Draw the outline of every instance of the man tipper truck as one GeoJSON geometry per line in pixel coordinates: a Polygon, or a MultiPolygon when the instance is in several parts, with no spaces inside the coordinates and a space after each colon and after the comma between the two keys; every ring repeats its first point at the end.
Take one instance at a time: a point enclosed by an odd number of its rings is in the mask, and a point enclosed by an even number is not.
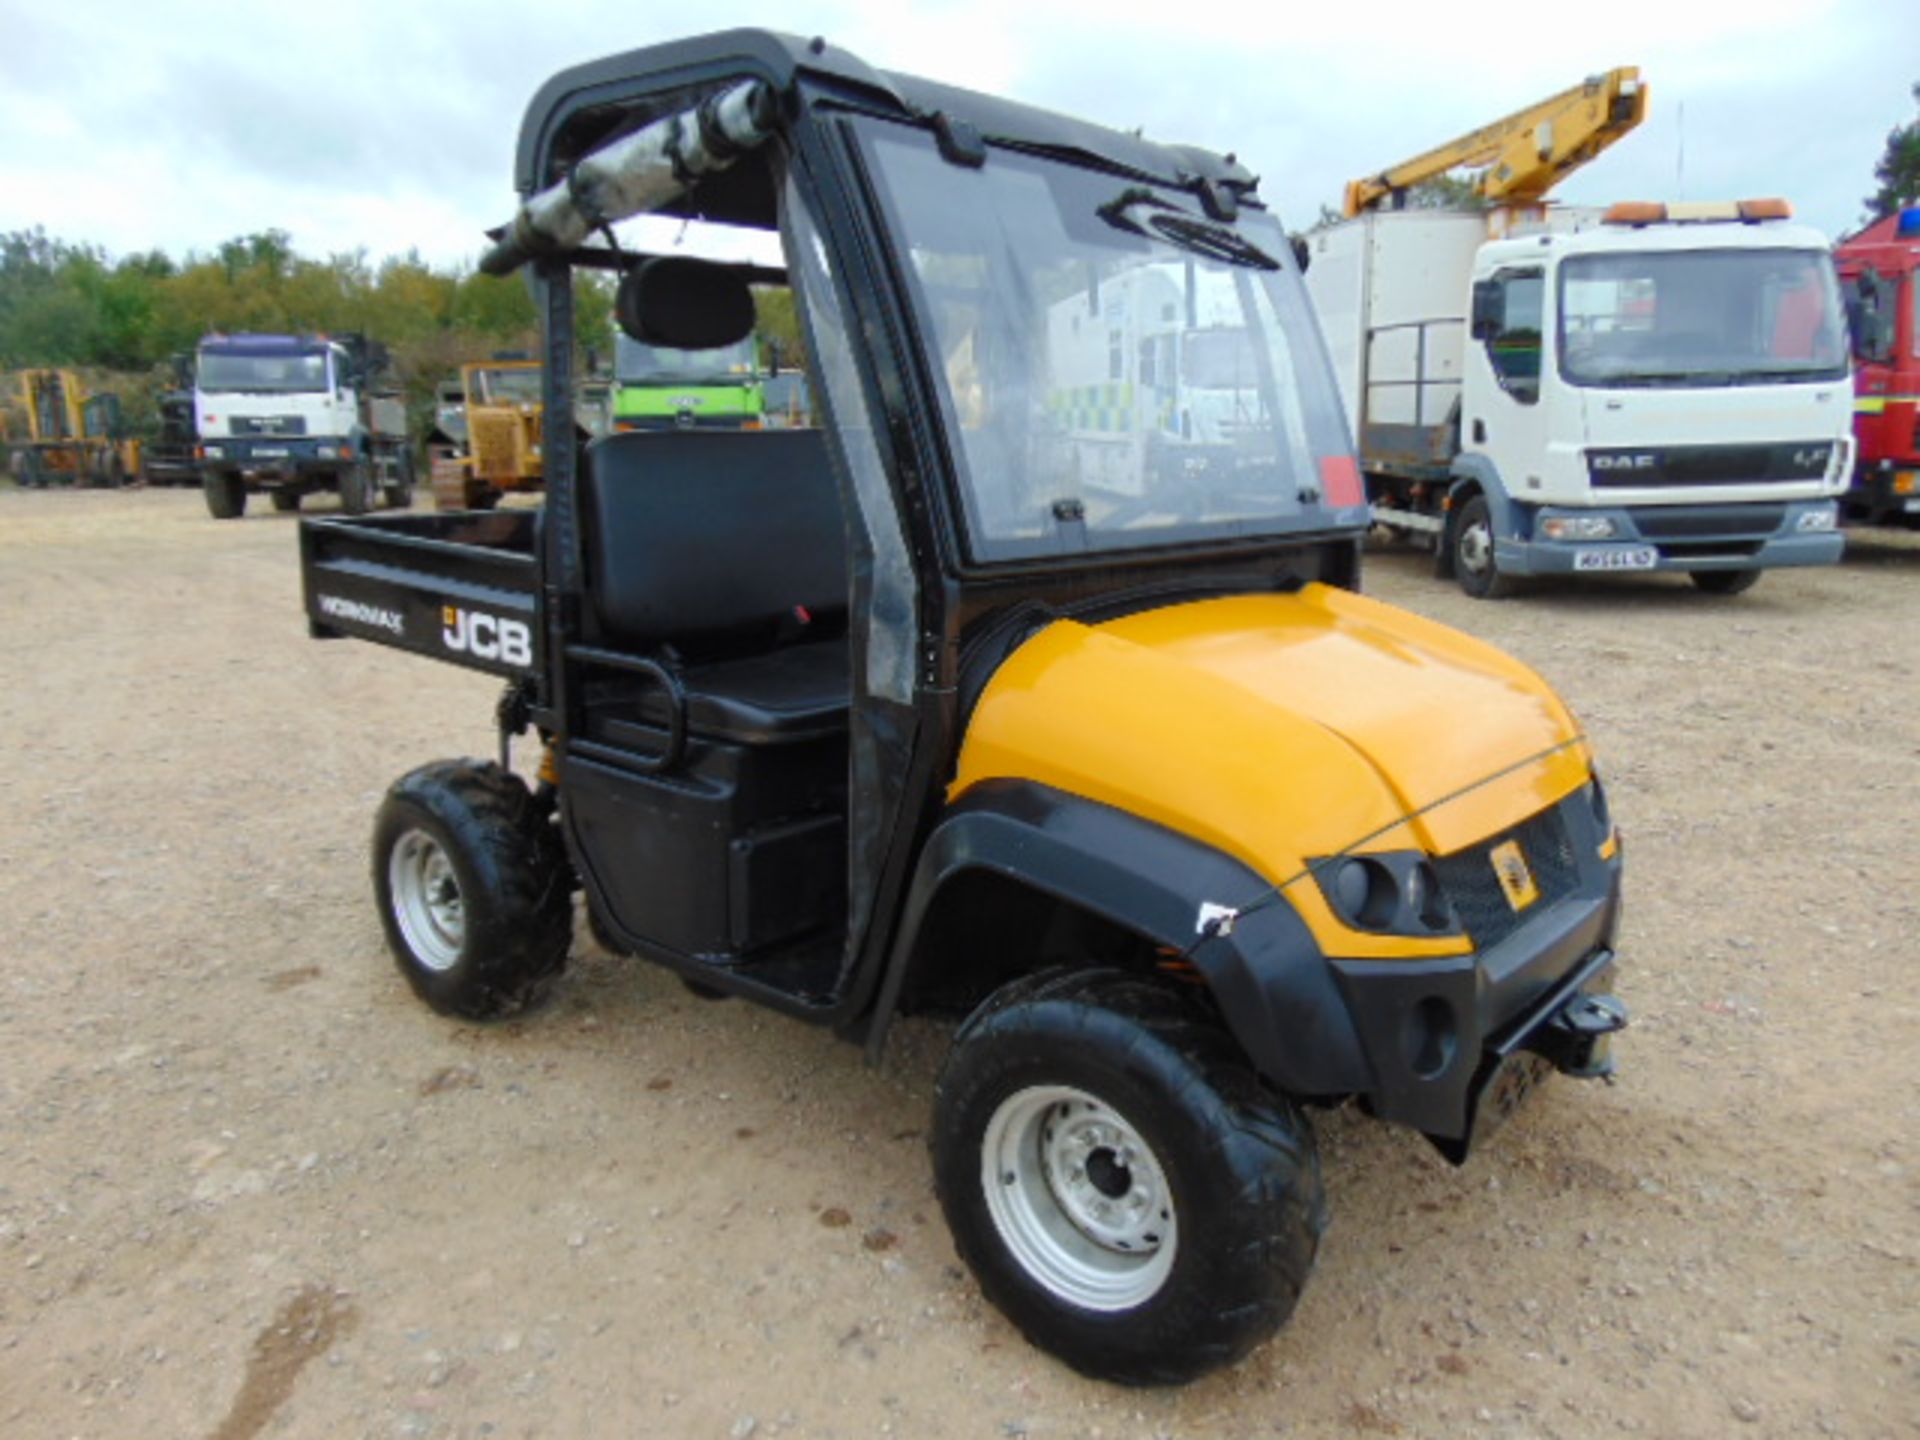
{"type": "Polygon", "coordinates": [[[277,510],[297,511],[305,494],[334,489],[347,514],[365,514],[381,499],[400,509],[411,503],[413,472],[401,395],[384,383],[385,350],[359,335],[214,334],[202,339],[196,357],[194,401],[206,505],[216,519],[242,516],[249,492],[265,492],[277,510]]]}
{"type": "Polygon", "coordinates": [[[1378,522],[1433,540],[1439,569],[1477,598],[1507,593],[1515,576],[1684,570],[1701,590],[1728,595],[1751,587],[1764,567],[1832,563],[1842,551],[1834,500],[1850,474],[1849,371],[1835,273],[1822,235],[1791,223],[1784,201],[1712,205],[1620,204],[1601,212],[1543,206],[1546,189],[1637,124],[1647,97],[1634,69],[1615,70],[1347,190],[1349,220],[1310,235],[1307,284],[1330,349],[1378,522]],[[1379,209],[1406,188],[1460,165],[1487,165],[1474,183],[1488,210],[1379,209]]]}
{"type": "MultiPolygon", "coordinates": [[[[516,152],[521,206],[481,263],[495,275],[530,266],[544,331],[545,412],[565,413],[573,385],[575,269],[618,272],[616,315],[636,343],[723,354],[752,333],[755,303],[741,268],[598,239],[637,211],[751,227],[780,238],[818,394],[820,428],[635,430],[548,448],[544,508],[301,522],[306,615],[315,636],[356,636],[500,677],[500,761],[439,760],[398,780],[374,817],[374,903],[400,974],[429,1006],[472,1021],[513,1013],[556,983],[572,943],[575,890],[604,947],[861,1042],[877,1060],[893,1018],[909,1011],[960,1017],[927,1126],[936,1189],[960,1253],[988,1294],[1033,1341],[1089,1373],[1135,1383],[1177,1382],[1234,1361],[1287,1319],[1313,1264],[1327,1216],[1310,1113],[1345,1099],[1427,1135],[1458,1162],[1550,1075],[1603,1077],[1626,1010],[1612,994],[1622,853],[1583,730],[1542,679],[1490,646],[1357,593],[1367,511],[1334,387],[1283,229],[1234,160],[871,67],[824,42],[743,30],[633,51],[558,74],[534,98],[516,152]],[[1159,275],[1193,273],[1171,294],[1170,351],[1203,330],[1249,356],[1232,453],[1187,468],[1103,432],[1097,467],[1050,397],[1083,381],[1087,360],[1060,306],[1101,321],[1109,294],[1147,300],[1159,275]],[[506,762],[529,731],[541,779],[529,787],[506,762]]],[[[1136,406],[1111,422],[1138,437],[1161,420],[1136,406]]]]}
{"type": "Polygon", "coordinates": [[[1857,449],[1851,484],[1841,503],[1850,518],[1872,523],[1920,525],[1920,279],[1920,206],[1911,206],[1884,218],[1841,243],[1835,251],[1849,319],[1855,364],[1854,426],[1857,449]]]}

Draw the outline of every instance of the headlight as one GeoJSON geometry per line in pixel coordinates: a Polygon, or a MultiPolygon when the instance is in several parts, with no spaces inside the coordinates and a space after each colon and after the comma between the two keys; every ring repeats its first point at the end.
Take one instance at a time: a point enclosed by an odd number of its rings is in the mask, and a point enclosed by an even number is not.
{"type": "Polygon", "coordinates": [[[337,451],[336,447],[328,445],[322,445],[317,448],[317,457],[323,459],[331,459],[336,458],[337,451]]]}
{"type": "Polygon", "coordinates": [[[1546,539],[1557,541],[1603,540],[1615,537],[1617,530],[1615,520],[1605,515],[1586,516],[1552,516],[1541,521],[1541,532],[1546,539]]]}
{"type": "Polygon", "coordinates": [[[1311,867],[1324,895],[1341,920],[1357,929],[1420,936],[1454,933],[1460,929],[1440,888],[1438,878],[1425,856],[1417,852],[1393,852],[1360,856],[1338,856],[1315,862],[1311,867]]]}
{"type": "Polygon", "coordinates": [[[1836,513],[1834,507],[1828,506],[1802,512],[1797,521],[1797,530],[1801,532],[1821,532],[1833,530],[1836,526],[1836,513]]]}
{"type": "Polygon", "coordinates": [[[209,444],[204,447],[206,458],[218,459],[224,457],[224,447],[214,444],[209,444]]]}

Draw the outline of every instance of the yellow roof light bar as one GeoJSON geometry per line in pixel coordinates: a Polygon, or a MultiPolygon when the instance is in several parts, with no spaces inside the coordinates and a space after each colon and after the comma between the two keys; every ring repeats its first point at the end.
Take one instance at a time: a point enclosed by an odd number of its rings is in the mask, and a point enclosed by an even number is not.
{"type": "Polygon", "coordinates": [[[1735,201],[1657,202],[1635,201],[1616,202],[1603,213],[1602,224],[1638,226],[1663,223],[1759,222],[1790,219],[1793,213],[1790,203],[1783,199],[1775,197],[1735,201]]]}

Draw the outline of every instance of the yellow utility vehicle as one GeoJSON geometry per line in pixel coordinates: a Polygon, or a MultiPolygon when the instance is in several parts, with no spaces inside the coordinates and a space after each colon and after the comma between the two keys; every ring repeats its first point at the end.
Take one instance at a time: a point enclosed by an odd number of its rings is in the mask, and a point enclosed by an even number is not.
{"type": "Polygon", "coordinates": [[[375,818],[371,866],[377,911],[402,976],[431,1007],[469,1020],[512,1013],[556,982],[572,947],[574,890],[608,947],[880,1050],[892,1019],[909,1010],[959,1019],[927,1125],[936,1188],[959,1251],[985,1291],[1034,1342],[1088,1373],[1130,1383],[1179,1382],[1237,1359],[1286,1321],[1315,1262],[1327,1216],[1311,1113],[1350,1099],[1462,1159],[1549,1074],[1610,1074],[1621,850],[1580,724],[1538,676],[1490,646],[1357,593],[1367,511],[1336,391],[1282,226],[1235,161],[872,67],[825,43],[739,30],[631,52],[556,75],[532,102],[517,151],[521,208],[482,263],[493,274],[531,265],[545,332],[547,413],[570,403],[576,267],[615,270],[621,328],[641,345],[720,351],[752,331],[755,285],[791,285],[806,331],[819,428],[659,428],[550,449],[543,510],[303,521],[305,611],[315,636],[359,636],[501,676],[501,762],[441,760],[396,781],[375,818]],[[1184,439],[1179,416],[1098,392],[1135,300],[1186,323],[1152,357],[1170,392],[1191,349],[1236,387],[1240,423],[1227,439],[1184,439]],[[764,231],[782,243],[785,268],[646,253],[611,226],[639,211],[764,231]],[[539,745],[537,787],[505,764],[515,735],[539,745]]]}

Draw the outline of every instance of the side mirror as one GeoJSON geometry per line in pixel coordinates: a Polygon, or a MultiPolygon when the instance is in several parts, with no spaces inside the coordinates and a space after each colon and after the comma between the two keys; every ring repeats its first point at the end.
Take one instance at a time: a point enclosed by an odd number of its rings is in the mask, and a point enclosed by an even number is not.
{"type": "Polygon", "coordinates": [[[1500,333],[1504,320],[1504,286],[1501,281],[1490,279],[1475,282],[1472,288],[1470,332],[1474,340],[1491,339],[1500,333]]]}
{"type": "Polygon", "coordinates": [[[770,376],[776,376],[781,373],[783,369],[787,368],[783,345],[779,339],[769,339],[767,343],[768,349],[768,372],[770,376]]]}

